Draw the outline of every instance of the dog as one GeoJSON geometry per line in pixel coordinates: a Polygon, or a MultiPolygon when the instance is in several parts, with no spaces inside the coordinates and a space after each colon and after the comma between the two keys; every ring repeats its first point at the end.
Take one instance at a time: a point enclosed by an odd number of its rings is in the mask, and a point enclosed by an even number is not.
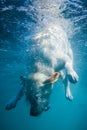
{"type": "Polygon", "coordinates": [[[29,60],[29,76],[28,74],[27,78],[22,76],[19,78],[21,78],[22,86],[15,98],[9,101],[6,105],[6,110],[10,110],[16,107],[17,103],[25,93],[26,97],[26,100],[30,102],[31,106],[30,111],[30,115],[32,116],[36,116],[40,115],[43,111],[45,111],[49,110],[50,106],[49,103],[50,97],[54,83],[54,82],[58,81],[59,78],[61,78],[65,87],[65,95],[67,99],[72,100],[73,100],[73,97],[70,88],[70,83],[76,83],[78,80],[78,76],[73,67],[73,53],[69,42],[66,34],[62,27],[57,25],[51,24],[50,25],[46,27],[38,32],[37,32],[31,37],[31,41],[32,43],[30,48],[29,57],[28,62],[29,60]]]}

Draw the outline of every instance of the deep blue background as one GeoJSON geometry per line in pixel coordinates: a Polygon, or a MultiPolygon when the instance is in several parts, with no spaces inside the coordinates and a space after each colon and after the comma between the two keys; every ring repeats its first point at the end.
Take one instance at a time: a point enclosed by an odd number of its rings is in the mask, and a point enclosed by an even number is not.
{"type": "MultiPolygon", "coordinates": [[[[24,98],[19,102],[17,107],[13,110],[9,111],[5,111],[5,104],[8,100],[8,99],[12,97],[16,94],[20,87],[20,81],[19,79],[20,75],[26,75],[27,73],[27,53],[29,42],[27,36],[32,33],[31,32],[31,28],[35,26],[37,20],[35,12],[30,13],[35,15],[33,17],[23,11],[18,11],[21,5],[22,6],[27,8],[27,1],[21,0],[1,0],[0,3],[0,130],[19,130],[17,129],[24,130],[48,130],[53,130],[53,129],[57,130],[61,130],[65,129],[70,130],[83,130],[81,129],[87,130],[87,14],[87,9],[86,4],[87,6],[87,1],[83,0],[83,9],[78,14],[74,14],[74,12],[72,12],[72,14],[67,13],[69,8],[64,12],[64,16],[67,18],[74,18],[74,16],[83,16],[84,18],[75,23],[76,28],[80,27],[79,31],[77,31],[71,40],[72,46],[74,53],[75,70],[76,70],[79,76],[79,81],[76,85],[72,85],[71,87],[74,98],[75,99],[71,102],[67,101],[64,95],[64,88],[60,83],[56,83],[53,92],[51,96],[51,108],[49,111],[45,112],[40,116],[35,118],[36,117],[30,117],[29,114],[29,106],[25,103],[25,99],[24,98]],[[7,7],[11,9],[10,10],[5,8],[7,7]]],[[[72,8],[72,4],[68,6],[72,8]]]]}

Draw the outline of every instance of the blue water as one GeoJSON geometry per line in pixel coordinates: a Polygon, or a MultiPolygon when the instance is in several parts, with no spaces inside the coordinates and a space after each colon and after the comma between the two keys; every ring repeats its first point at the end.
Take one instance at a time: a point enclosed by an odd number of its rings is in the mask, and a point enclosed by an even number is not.
{"type": "MultiPolygon", "coordinates": [[[[38,19],[40,20],[39,22],[43,21],[43,19],[47,19],[47,17],[42,15],[39,19],[37,16],[38,12],[37,9],[31,9],[33,0],[0,0],[0,130],[19,130],[17,129],[24,130],[54,130],[52,129],[59,130],[84,130],[82,129],[87,130],[87,100],[86,102],[87,96],[87,5],[86,0],[81,1],[70,0],[68,1],[60,8],[62,16],[67,20],[65,21],[71,21],[70,24],[72,23],[74,27],[65,28],[65,31],[69,30],[68,31],[69,35],[70,33],[69,39],[71,43],[72,48],[74,52],[74,67],[77,72],[79,76],[79,82],[76,84],[71,86],[72,91],[74,98],[75,99],[71,102],[66,99],[64,95],[64,88],[59,83],[59,87],[57,87],[57,83],[55,84],[51,97],[50,101],[51,105],[51,109],[48,111],[37,117],[31,117],[29,114],[29,110],[30,106],[25,102],[25,98],[22,98],[22,99],[18,104],[16,108],[10,111],[5,111],[5,106],[6,102],[16,94],[20,88],[20,78],[19,80],[20,75],[27,75],[28,58],[29,54],[29,47],[30,49],[32,43],[29,39],[29,38],[33,33],[33,29],[34,31],[35,27],[40,25],[42,24],[38,24],[38,19]],[[63,6],[65,5],[66,7],[63,6]]],[[[63,19],[62,24],[65,24],[63,19]]]]}

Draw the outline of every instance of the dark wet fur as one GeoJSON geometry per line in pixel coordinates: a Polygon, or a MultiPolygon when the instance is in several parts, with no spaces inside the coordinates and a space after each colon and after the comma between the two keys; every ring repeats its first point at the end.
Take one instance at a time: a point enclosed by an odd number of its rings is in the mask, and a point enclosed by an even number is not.
{"type": "Polygon", "coordinates": [[[48,109],[50,108],[49,101],[52,89],[51,87],[47,86],[46,87],[42,87],[37,89],[35,88],[27,87],[28,89],[26,92],[26,100],[30,102],[31,106],[30,111],[30,115],[33,116],[38,116],[39,115],[44,111],[50,110],[48,109]]]}

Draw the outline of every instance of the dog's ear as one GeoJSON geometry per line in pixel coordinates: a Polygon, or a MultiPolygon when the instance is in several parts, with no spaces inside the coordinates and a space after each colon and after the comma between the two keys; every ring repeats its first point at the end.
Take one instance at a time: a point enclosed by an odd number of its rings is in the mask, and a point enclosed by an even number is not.
{"type": "Polygon", "coordinates": [[[55,72],[55,73],[49,76],[48,79],[43,82],[43,84],[52,84],[56,82],[61,76],[60,72],[55,72]]]}
{"type": "Polygon", "coordinates": [[[56,72],[50,76],[49,79],[51,83],[53,83],[57,81],[60,77],[61,76],[60,72],[56,72]]]}

